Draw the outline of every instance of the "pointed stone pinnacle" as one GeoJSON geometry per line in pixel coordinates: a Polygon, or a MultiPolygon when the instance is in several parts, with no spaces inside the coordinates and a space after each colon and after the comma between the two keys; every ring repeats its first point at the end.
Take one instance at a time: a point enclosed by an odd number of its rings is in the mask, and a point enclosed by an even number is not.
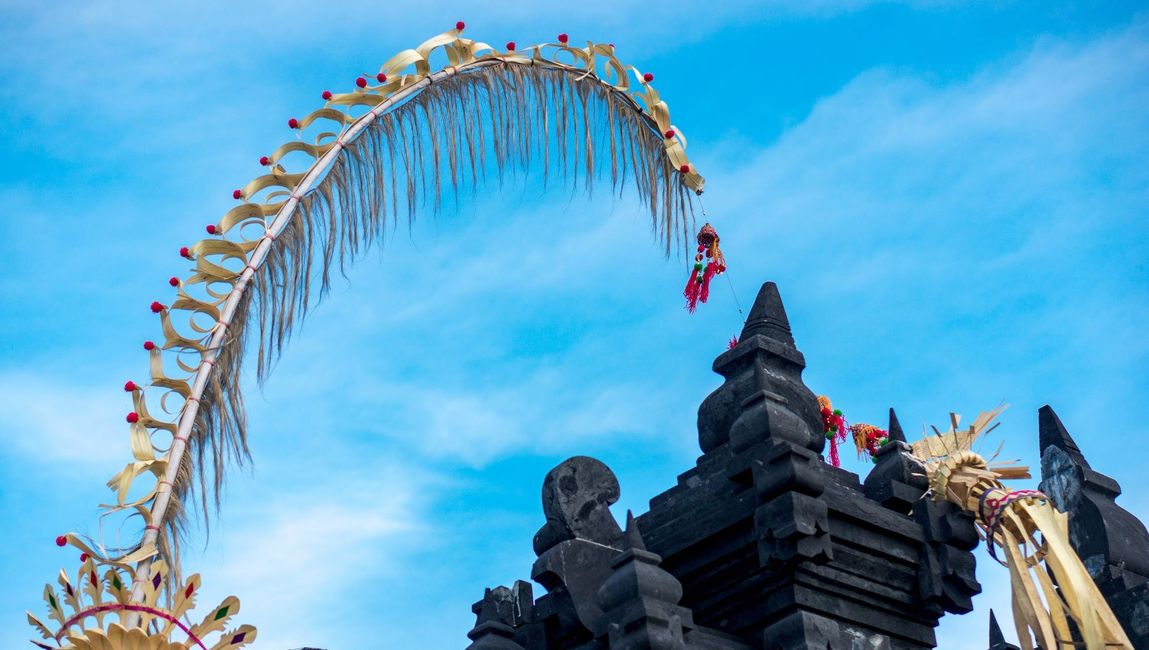
{"type": "Polygon", "coordinates": [[[897,417],[894,408],[890,407],[889,412],[888,439],[891,441],[907,442],[903,430],[897,417]]]}
{"type": "Polygon", "coordinates": [[[1089,464],[1057,415],[1048,404],[1039,409],[1039,450],[1042,454],[1049,446],[1055,446],[1067,453],[1076,464],[1091,469],[1089,464]]]}
{"type": "Polygon", "coordinates": [[[794,342],[789,323],[777,286],[774,282],[766,282],[761,288],[752,307],[739,340],[744,342],[749,336],[762,335],[793,347],[794,342]]]}
{"type": "Polygon", "coordinates": [[[626,540],[624,549],[629,549],[645,551],[646,548],[633,516],[632,511],[628,510],[625,535],[626,540]]]}
{"type": "Polygon", "coordinates": [[[990,609],[989,620],[989,648],[995,648],[1003,646],[1007,643],[1006,642],[995,615],[992,609],[990,609]]]}

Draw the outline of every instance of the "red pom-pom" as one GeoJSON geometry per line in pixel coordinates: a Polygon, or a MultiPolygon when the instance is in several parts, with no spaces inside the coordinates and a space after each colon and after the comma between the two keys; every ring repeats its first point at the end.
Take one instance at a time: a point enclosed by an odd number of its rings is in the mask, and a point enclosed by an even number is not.
{"type": "Polygon", "coordinates": [[[462,21],[457,21],[455,25],[455,29],[459,31],[462,31],[465,27],[465,23],[462,21]]]}
{"type": "Polygon", "coordinates": [[[181,247],[179,252],[182,257],[189,258],[191,254],[189,248],[185,246],[186,247],[181,247]]]}
{"type": "Polygon", "coordinates": [[[82,562],[86,562],[89,558],[90,556],[86,553],[81,553],[80,557],[80,561],[82,562]]]}
{"type": "Polygon", "coordinates": [[[237,189],[232,192],[233,199],[234,199],[238,200],[243,198],[243,194],[242,190],[238,189],[237,189]]]}
{"type": "Polygon", "coordinates": [[[179,284],[179,278],[174,276],[169,279],[169,285],[173,287],[177,287],[179,284]]]}
{"type": "Polygon", "coordinates": [[[379,83],[383,83],[387,81],[387,75],[383,73],[377,73],[376,78],[379,83]]]}
{"type": "Polygon", "coordinates": [[[557,38],[559,42],[563,44],[567,44],[569,40],[569,36],[565,33],[560,33],[557,38]]]}
{"type": "Polygon", "coordinates": [[[333,95],[332,95],[331,91],[327,90],[326,90],[322,92],[322,98],[325,100],[329,100],[331,99],[333,95]]]}
{"type": "Polygon", "coordinates": [[[288,124],[289,128],[296,129],[299,127],[299,121],[295,118],[291,118],[288,120],[288,124]]]}
{"type": "Polygon", "coordinates": [[[148,351],[154,350],[156,346],[154,342],[150,341],[145,341],[143,345],[143,348],[148,351]]]}
{"type": "Polygon", "coordinates": [[[129,423],[136,423],[139,421],[139,417],[138,413],[134,412],[129,412],[126,417],[126,421],[129,423]]]}
{"type": "Polygon", "coordinates": [[[680,173],[686,174],[690,172],[690,166],[687,164],[683,164],[679,169],[680,173]]]}
{"type": "Polygon", "coordinates": [[[665,139],[670,139],[674,138],[676,134],[674,130],[667,130],[664,134],[665,139]]]}
{"type": "Polygon", "coordinates": [[[358,77],[355,82],[358,87],[363,88],[367,86],[367,80],[363,77],[358,77]]]}
{"type": "Polygon", "coordinates": [[[216,225],[212,224],[208,224],[205,229],[208,234],[216,234],[218,230],[216,225]]]}
{"type": "Polygon", "coordinates": [[[654,80],[654,76],[653,74],[648,72],[643,75],[643,80],[648,83],[653,81],[654,80]]]}
{"type": "Polygon", "coordinates": [[[153,301],[150,306],[151,311],[154,313],[159,313],[165,310],[167,308],[163,304],[157,301],[153,301]]]}
{"type": "Polygon", "coordinates": [[[135,391],[138,386],[132,381],[128,380],[124,385],[125,392],[131,392],[135,391]]]}
{"type": "Polygon", "coordinates": [[[516,44],[514,41],[510,41],[506,43],[505,48],[509,51],[513,52],[516,48],[516,44]]]}
{"type": "Polygon", "coordinates": [[[56,537],[55,542],[58,547],[64,547],[67,543],[67,539],[65,535],[61,535],[56,537]]]}
{"type": "Polygon", "coordinates": [[[267,156],[262,156],[259,160],[260,164],[264,166],[266,166],[270,165],[270,158],[267,156]]]}

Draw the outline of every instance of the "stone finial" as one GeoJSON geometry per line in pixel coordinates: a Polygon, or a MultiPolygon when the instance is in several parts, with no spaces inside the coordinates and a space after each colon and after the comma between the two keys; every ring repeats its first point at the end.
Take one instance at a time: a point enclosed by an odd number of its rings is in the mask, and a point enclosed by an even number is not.
{"type": "Polygon", "coordinates": [[[1067,454],[1074,463],[1085,468],[1091,468],[1076,443],[1070,435],[1058,416],[1048,404],[1039,409],[1039,437],[1040,453],[1044,454],[1045,450],[1052,446],[1060,449],[1067,454]]]}
{"type": "Polygon", "coordinates": [[[628,512],[623,551],[611,560],[613,571],[598,592],[598,601],[603,610],[610,650],[685,650],[684,630],[693,627],[691,611],[678,605],[683,593],[681,583],[672,575],[660,567],[661,557],[647,550],[632,513],[628,512]]]}
{"type": "Polygon", "coordinates": [[[467,635],[473,641],[466,650],[524,650],[524,648],[514,640],[514,630],[500,613],[499,600],[491,589],[487,589],[480,604],[475,627],[467,635]]]}
{"type": "Polygon", "coordinates": [[[1021,650],[1016,646],[1009,643],[1005,640],[993,610],[991,608],[989,616],[989,650],[1021,650]]]}
{"type": "Polygon", "coordinates": [[[744,341],[755,335],[762,335],[792,347],[795,345],[787,315],[781,299],[777,285],[773,282],[766,282],[761,287],[742,330],[739,341],[744,341]]]}
{"type": "Polygon", "coordinates": [[[890,407],[889,412],[888,437],[889,441],[907,442],[905,435],[893,407],[890,407]]]}
{"type": "Polygon", "coordinates": [[[713,369],[725,378],[725,383],[709,395],[699,408],[698,417],[699,444],[704,453],[709,453],[732,441],[731,449],[737,453],[768,439],[782,441],[820,453],[825,444],[816,396],[802,382],[801,373],[805,366],[805,359],[795,346],[788,319],[776,285],[768,281],[761,288],[736,346],[716,358],[713,369]]]}
{"type": "Polygon", "coordinates": [[[563,540],[581,539],[616,547],[623,534],[609,509],[620,497],[620,486],[613,472],[602,462],[586,456],[576,456],[565,461],[550,471],[545,478],[542,490],[542,503],[546,522],[533,539],[535,552],[539,555],[563,540]]]}

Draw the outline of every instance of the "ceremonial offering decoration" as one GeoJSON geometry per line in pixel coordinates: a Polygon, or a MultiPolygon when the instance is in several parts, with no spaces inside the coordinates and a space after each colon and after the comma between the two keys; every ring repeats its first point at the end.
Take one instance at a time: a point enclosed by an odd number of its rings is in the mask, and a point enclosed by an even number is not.
{"type": "Polygon", "coordinates": [[[1009,570],[1015,627],[1023,650],[1082,647],[1076,637],[1089,649],[1116,648],[1131,650],[1135,649],[1069,541],[1067,515],[1056,510],[1043,493],[1035,490],[1010,490],[1001,481],[1031,478],[1027,467],[1010,463],[992,464],[972,449],[974,442],[998,426],[991,423],[1005,406],[981,414],[967,429],[959,428],[960,416],[952,414],[948,431],[937,431],[912,445],[912,454],[924,464],[933,498],[951,502],[974,516],[992,556],[1009,570]]]}
{"type": "MultiPolygon", "coordinates": [[[[720,275],[726,271],[726,264],[724,256],[719,246],[720,238],[711,224],[706,223],[700,230],[696,237],[698,246],[693,268],[684,290],[684,295],[687,300],[687,309],[691,314],[696,310],[698,303],[706,303],[709,297],[711,281],[716,275],[720,275]]],[[[674,131],[667,131],[668,137],[673,137],[674,131]]]]}
{"type": "MultiPolygon", "coordinates": [[[[556,43],[498,48],[462,37],[463,22],[454,28],[390,58],[374,73],[348,78],[348,89],[322,91],[324,106],[304,115],[283,118],[295,138],[257,158],[265,173],[229,192],[240,203],[203,229],[209,237],[178,248],[180,258],[190,263],[189,273],[166,280],[176,295],[150,303],[161,324],[162,338],[145,341],[150,381],[129,380],[124,385],[133,402],[126,417],[133,459],[107,483],[116,496],[105,512],[140,517],[142,533],[129,547],[115,549],[73,533],[57,540],[85,552],[80,583],[91,583],[91,607],[82,606],[66,580],[64,600],[48,591],[49,610],[61,627],[54,631],[30,618],[47,640],[70,647],[202,648],[215,625],[184,627],[180,622],[199,579],[181,580],[178,544],[192,504],[196,502],[206,525],[212,503],[218,508],[227,465],[248,459],[247,429],[239,380],[247,346],[254,343],[257,374],[261,381],[313,301],[312,284],[317,279],[319,296],[328,289],[331,269],[340,269],[383,235],[385,223],[404,215],[410,223],[424,203],[437,210],[445,193],[536,164],[545,181],[554,176],[589,190],[599,176],[608,176],[613,190],[631,183],[649,211],[653,229],[668,256],[677,241],[685,245],[694,226],[691,195],[702,192],[704,180],[685,155],[686,140],[652,83],[654,74],[621,63],[612,44],[575,44],[563,33],[556,43]],[[99,601],[105,589],[114,602],[99,601]],[[179,631],[187,638],[165,642],[179,631]],[[66,616],[61,603],[75,605],[66,616]],[[104,626],[111,613],[119,622],[104,626]]],[[[254,638],[254,629],[241,628],[212,648],[237,648],[254,638]]],[[[705,254],[713,263],[724,264],[713,229],[708,226],[705,254]]]]}

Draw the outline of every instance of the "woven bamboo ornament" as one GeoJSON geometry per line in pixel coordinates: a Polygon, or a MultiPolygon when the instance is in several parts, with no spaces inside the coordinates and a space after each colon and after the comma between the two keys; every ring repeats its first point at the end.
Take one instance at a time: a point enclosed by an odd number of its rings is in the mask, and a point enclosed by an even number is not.
{"type": "MultiPolygon", "coordinates": [[[[125,603],[143,608],[155,563],[160,560],[173,579],[162,581],[171,599],[180,580],[179,541],[194,500],[207,523],[212,501],[217,508],[227,466],[249,459],[245,414],[239,383],[247,344],[254,341],[257,376],[262,380],[315,299],[328,289],[332,269],[341,270],[385,234],[387,224],[405,215],[409,223],[424,204],[437,210],[444,196],[488,177],[539,166],[544,180],[557,176],[574,188],[591,189],[597,177],[608,176],[613,190],[631,183],[650,214],[652,227],[668,256],[677,242],[687,252],[694,225],[692,196],[703,191],[704,181],[685,154],[686,140],[652,83],[654,75],[621,63],[612,44],[573,45],[564,33],[558,43],[498,48],[462,37],[463,22],[455,27],[385,61],[376,73],[358,76],[349,91],[323,91],[324,107],[286,121],[295,138],[258,158],[264,173],[230,193],[240,203],[204,228],[209,237],[178,248],[181,263],[190,264],[189,275],[163,281],[175,291],[174,299],[152,303],[164,336],[143,342],[148,355],[150,382],[128,381],[133,407],[127,417],[132,458],[107,484],[116,497],[104,512],[141,518],[142,535],[125,549],[112,549],[72,533],[58,539],[83,551],[96,566],[135,573],[125,603]]],[[[135,639],[145,612],[127,607],[120,639],[135,639]]]]}
{"type": "Polygon", "coordinates": [[[1067,515],[1056,510],[1044,494],[1035,490],[1009,490],[1001,481],[1031,477],[1026,467],[1009,464],[991,466],[984,458],[970,449],[976,440],[997,426],[990,423],[1005,407],[982,413],[967,429],[959,428],[960,416],[951,413],[951,425],[948,431],[937,431],[912,445],[913,454],[925,464],[934,499],[950,501],[974,516],[990,552],[1009,572],[1015,625],[1022,650],[1073,648],[1135,650],[1068,539],[1067,515]]]}

